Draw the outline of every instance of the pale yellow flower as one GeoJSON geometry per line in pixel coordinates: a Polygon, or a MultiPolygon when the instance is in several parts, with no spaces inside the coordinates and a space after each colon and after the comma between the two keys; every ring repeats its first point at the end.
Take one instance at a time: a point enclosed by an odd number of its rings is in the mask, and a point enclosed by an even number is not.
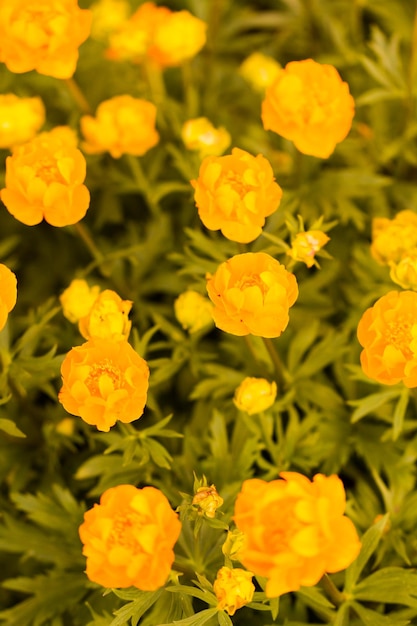
{"type": "Polygon", "coordinates": [[[236,390],[233,402],[238,409],[251,415],[259,413],[269,408],[274,404],[277,392],[277,386],[274,381],[271,383],[264,378],[246,377],[236,390]]]}
{"type": "Polygon", "coordinates": [[[198,292],[191,290],[181,293],[174,303],[174,309],[175,315],[182,327],[192,334],[213,323],[212,312],[213,307],[209,300],[198,292]]]}
{"type": "Polygon", "coordinates": [[[59,298],[63,311],[64,316],[71,322],[75,323],[88,314],[98,296],[100,291],[100,287],[96,285],[91,287],[89,285],[84,279],[74,279],[64,291],[59,298]]]}
{"type": "Polygon", "coordinates": [[[269,85],[271,85],[277,76],[281,68],[281,66],[274,58],[258,52],[254,52],[244,60],[239,69],[240,75],[251,85],[253,89],[261,93],[263,93],[269,85]]]}

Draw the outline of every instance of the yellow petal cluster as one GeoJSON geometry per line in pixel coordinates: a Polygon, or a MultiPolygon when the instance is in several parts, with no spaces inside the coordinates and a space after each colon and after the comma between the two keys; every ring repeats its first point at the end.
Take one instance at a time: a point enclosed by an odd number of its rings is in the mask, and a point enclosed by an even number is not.
{"type": "Polygon", "coordinates": [[[96,285],[91,287],[84,279],[74,279],[59,297],[60,303],[63,311],[63,315],[72,323],[76,323],[90,312],[91,308],[98,296],[100,291],[100,287],[96,285]]]}
{"type": "Polygon", "coordinates": [[[212,311],[213,307],[210,301],[198,292],[191,290],[187,290],[181,294],[174,302],[174,309],[175,315],[182,327],[192,334],[213,323],[212,311]]]}
{"type": "Polygon", "coordinates": [[[312,267],[315,263],[315,255],[330,239],[323,231],[317,230],[307,231],[298,233],[293,240],[291,248],[286,252],[290,257],[296,261],[305,263],[308,268],[312,267]]]}
{"type": "Polygon", "coordinates": [[[267,88],[273,83],[281,69],[281,65],[272,57],[259,52],[254,52],[243,61],[239,69],[240,74],[252,87],[256,91],[263,94],[267,88]]]}
{"type": "Polygon", "coordinates": [[[295,472],[282,472],[279,479],[268,482],[258,479],[245,480],[235,503],[234,520],[237,526],[245,534],[245,541],[241,554],[241,563],[256,575],[267,577],[266,592],[267,597],[277,597],[285,593],[298,590],[302,586],[315,586],[324,574],[338,572],[349,566],[359,554],[361,545],[354,525],[345,515],[345,490],[342,482],[335,474],[328,477],[317,473],[311,482],[307,477],[295,472]]]}
{"type": "Polygon", "coordinates": [[[290,62],[280,71],[272,84],[267,88],[262,107],[262,119],[265,130],[271,130],[293,142],[300,152],[322,158],[328,158],[333,152],[337,144],[345,139],[351,128],[354,111],[354,102],[347,85],[333,66],[319,63],[311,59],[290,62]]]}
{"type": "Polygon", "coordinates": [[[205,117],[200,117],[193,119],[187,120],[184,124],[181,131],[181,136],[185,147],[189,150],[196,151],[201,159],[207,156],[220,156],[229,146],[231,142],[231,137],[227,130],[223,127],[215,128],[211,122],[205,117]]]}
{"type": "Polygon", "coordinates": [[[89,154],[100,154],[108,151],[113,158],[119,158],[124,154],[130,154],[136,156],[142,156],[159,141],[159,135],[155,128],[156,116],[156,108],[154,104],[148,101],[127,95],[121,95],[102,102],[97,109],[95,117],[88,115],[82,117],[80,123],[85,140],[82,145],[83,150],[89,154]]]}
{"type": "Polygon", "coordinates": [[[5,264],[0,264],[0,331],[5,327],[9,313],[15,306],[17,298],[17,280],[15,275],[5,264]]]}
{"type": "Polygon", "coordinates": [[[251,602],[253,598],[255,587],[252,581],[253,576],[252,572],[247,571],[240,568],[231,568],[224,566],[217,573],[216,579],[213,584],[213,589],[218,601],[218,610],[224,610],[230,615],[234,615],[236,611],[251,602]]]}
{"type": "Polygon", "coordinates": [[[39,97],[19,97],[14,94],[10,93],[8,94],[0,95],[0,148],[9,148],[26,142],[32,139],[43,125],[45,121],[45,108],[42,101],[39,97]]]}
{"type": "Polygon", "coordinates": [[[78,48],[89,36],[91,27],[92,15],[91,11],[79,8],[77,0],[7,0],[0,3],[0,62],[4,63],[11,72],[22,73],[34,70],[42,74],[62,79],[70,78],[74,74],[78,59],[78,48]]]}
{"type": "Polygon", "coordinates": [[[275,401],[277,393],[277,386],[274,381],[271,383],[267,380],[263,378],[247,377],[242,382],[236,390],[233,401],[235,405],[238,409],[251,415],[259,413],[271,407],[275,401]]]}
{"type": "Polygon", "coordinates": [[[96,338],[118,340],[127,340],[131,329],[131,321],[127,318],[133,303],[130,301],[124,300],[115,292],[111,290],[103,290],[97,297],[92,304],[87,314],[79,319],[79,329],[82,336],[87,340],[96,338]]]}
{"type": "Polygon", "coordinates": [[[393,219],[383,218],[374,218],[372,222],[372,241],[370,250],[374,259],[381,264],[386,264],[397,263],[412,250],[417,247],[417,214],[411,210],[404,210],[397,213],[393,219]]]}
{"type": "Polygon", "coordinates": [[[251,242],[261,234],[266,218],[277,210],[282,196],[282,188],[276,183],[272,168],[268,160],[261,154],[254,156],[247,152],[238,148],[233,148],[231,155],[206,157],[201,164],[198,179],[190,181],[195,191],[194,196],[200,218],[205,226],[212,230],[221,230],[222,234],[230,240],[245,243],[251,242]]]}

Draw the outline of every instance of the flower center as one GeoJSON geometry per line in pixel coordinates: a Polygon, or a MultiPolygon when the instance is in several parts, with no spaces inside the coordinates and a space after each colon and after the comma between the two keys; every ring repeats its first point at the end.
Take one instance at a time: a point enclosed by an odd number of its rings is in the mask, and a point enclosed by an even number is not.
{"type": "Polygon", "coordinates": [[[123,382],[123,375],[120,369],[113,364],[111,360],[105,358],[104,360],[91,366],[91,368],[88,376],[85,380],[85,384],[89,390],[92,396],[103,396],[103,387],[106,382],[111,382],[112,390],[121,389],[123,382]]]}
{"type": "Polygon", "coordinates": [[[398,318],[393,321],[391,321],[386,324],[385,337],[387,343],[394,346],[402,351],[405,356],[411,356],[412,354],[410,347],[413,338],[411,333],[412,321],[410,317],[406,316],[398,316],[398,318]]]}
{"type": "Polygon", "coordinates": [[[35,172],[37,177],[41,178],[44,182],[49,183],[53,182],[64,183],[65,181],[58,169],[55,159],[45,157],[38,160],[34,165],[35,172]]]}
{"type": "Polygon", "coordinates": [[[145,522],[145,517],[140,513],[126,509],[118,513],[117,513],[113,521],[113,526],[107,541],[107,547],[110,549],[115,546],[127,548],[131,553],[136,554],[141,551],[141,547],[135,536],[145,522]]]}
{"type": "Polygon", "coordinates": [[[261,290],[262,296],[267,292],[268,286],[262,279],[259,275],[244,275],[240,280],[236,282],[235,287],[241,290],[251,287],[257,286],[261,290]]]}

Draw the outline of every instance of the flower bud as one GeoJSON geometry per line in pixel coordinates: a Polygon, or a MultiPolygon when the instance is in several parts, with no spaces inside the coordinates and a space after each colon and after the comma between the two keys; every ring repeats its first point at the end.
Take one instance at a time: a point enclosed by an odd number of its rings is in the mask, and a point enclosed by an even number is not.
{"type": "Polygon", "coordinates": [[[20,98],[14,94],[5,94],[0,96],[0,148],[10,148],[16,145],[23,143],[32,139],[39,130],[45,121],[45,109],[42,101],[39,97],[25,98],[20,98]]]}
{"type": "Polygon", "coordinates": [[[223,127],[215,128],[209,120],[204,117],[187,120],[182,127],[181,136],[184,144],[188,150],[197,151],[201,159],[207,156],[220,156],[231,143],[231,137],[227,130],[223,127]]]}
{"type": "Polygon", "coordinates": [[[68,288],[64,290],[59,299],[63,310],[63,314],[70,322],[74,323],[78,322],[81,318],[86,316],[90,311],[100,292],[100,287],[96,285],[91,288],[86,281],[82,279],[74,279],[70,284],[68,288]]]}
{"type": "Polygon", "coordinates": [[[275,382],[270,383],[264,378],[246,377],[236,390],[233,401],[235,405],[238,409],[251,415],[261,412],[271,407],[275,400],[277,392],[277,386],[275,382]]]}
{"type": "Polygon", "coordinates": [[[251,85],[253,89],[261,93],[264,93],[267,87],[273,83],[281,68],[280,64],[271,57],[261,53],[255,52],[244,60],[239,69],[240,75],[251,85]]]}
{"type": "Polygon", "coordinates": [[[198,488],[196,492],[192,501],[192,504],[198,506],[200,513],[204,513],[207,517],[211,518],[215,517],[216,510],[221,507],[224,501],[219,495],[214,485],[207,487],[202,487],[198,488]]]}
{"type": "Polygon", "coordinates": [[[213,323],[212,312],[212,306],[209,300],[196,291],[188,290],[180,295],[174,302],[174,307],[175,315],[182,327],[192,334],[213,323]]]}
{"type": "Polygon", "coordinates": [[[131,326],[131,321],[127,318],[132,306],[132,301],[122,300],[118,294],[111,290],[103,290],[96,299],[87,315],[79,320],[79,329],[82,336],[88,340],[93,338],[112,339],[116,340],[127,339],[129,335],[131,326]]]}
{"type": "Polygon", "coordinates": [[[252,582],[253,573],[239,568],[233,569],[226,567],[222,567],[218,572],[213,585],[214,592],[218,600],[218,609],[226,611],[229,615],[233,615],[239,609],[252,601],[255,588],[252,582]]]}
{"type": "Polygon", "coordinates": [[[329,237],[323,232],[319,230],[313,230],[298,233],[292,243],[291,249],[287,251],[287,254],[297,261],[305,263],[308,268],[312,267],[315,263],[315,254],[329,241],[329,237]]]}
{"type": "Polygon", "coordinates": [[[390,262],[390,277],[392,281],[405,289],[417,290],[417,249],[413,249],[410,254],[404,257],[397,263],[390,262]]]}

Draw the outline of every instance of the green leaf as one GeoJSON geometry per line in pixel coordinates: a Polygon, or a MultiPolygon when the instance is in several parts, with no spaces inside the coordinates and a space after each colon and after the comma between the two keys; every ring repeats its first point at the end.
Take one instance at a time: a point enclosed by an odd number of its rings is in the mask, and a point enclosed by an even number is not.
{"type": "Polygon", "coordinates": [[[375,572],[355,586],[353,593],[356,599],[374,602],[380,602],[398,604],[403,604],[410,607],[417,607],[417,571],[404,569],[399,567],[387,567],[375,572]]]}
{"type": "Polygon", "coordinates": [[[350,422],[355,423],[365,416],[374,411],[388,402],[401,394],[401,389],[388,390],[372,394],[358,400],[348,402],[349,405],[357,407],[352,414],[350,422]]]}
{"type": "Polygon", "coordinates": [[[0,430],[11,436],[22,438],[25,438],[26,436],[16,425],[12,420],[6,419],[4,418],[0,418],[0,430]]]}
{"type": "Polygon", "coordinates": [[[386,514],[375,524],[369,528],[362,538],[362,548],[360,553],[357,558],[346,570],[344,592],[348,594],[352,593],[355,585],[362,571],[376,549],[389,521],[389,514],[386,514]]]}
{"type": "MultiPolygon", "coordinates": [[[[114,612],[115,617],[109,626],[125,626],[132,619],[132,625],[137,624],[140,619],[145,613],[160,597],[164,590],[160,589],[154,592],[149,592],[134,590],[132,595],[136,596],[135,599],[114,612]]],[[[119,598],[123,595],[119,592],[113,591],[119,598]]]]}
{"type": "Polygon", "coordinates": [[[388,615],[382,615],[370,609],[366,608],[357,602],[353,602],[352,607],[355,611],[360,619],[363,626],[406,626],[410,624],[410,620],[404,620],[400,619],[396,616],[392,617],[388,615]]]}
{"type": "Polygon", "coordinates": [[[217,617],[218,619],[219,626],[233,626],[233,623],[231,619],[228,614],[224,611],[218,611],[217,617]]]}
{"type": "MultiPolygon", "coordinates": [[[[203,610],[196,614],[186,618],[178,621],[174,621],[175,626],[202,626],[206,623],[218,612],[217,608],[203,610]]],[[[172,624],[161,624],[157,626],[172,626],[172,624]]],[[[116,626],[112,624],[111,624],[111,626],[116,626]]]]}
{"type": "Polygon", "coordinates": [[[400,393],[399,399],[395,408],[393,419],[393,440],[396,440],[403,429],[404,421],[404,417],[408,406],[410,395],[410,391],[406,386],[400,393]]]}

